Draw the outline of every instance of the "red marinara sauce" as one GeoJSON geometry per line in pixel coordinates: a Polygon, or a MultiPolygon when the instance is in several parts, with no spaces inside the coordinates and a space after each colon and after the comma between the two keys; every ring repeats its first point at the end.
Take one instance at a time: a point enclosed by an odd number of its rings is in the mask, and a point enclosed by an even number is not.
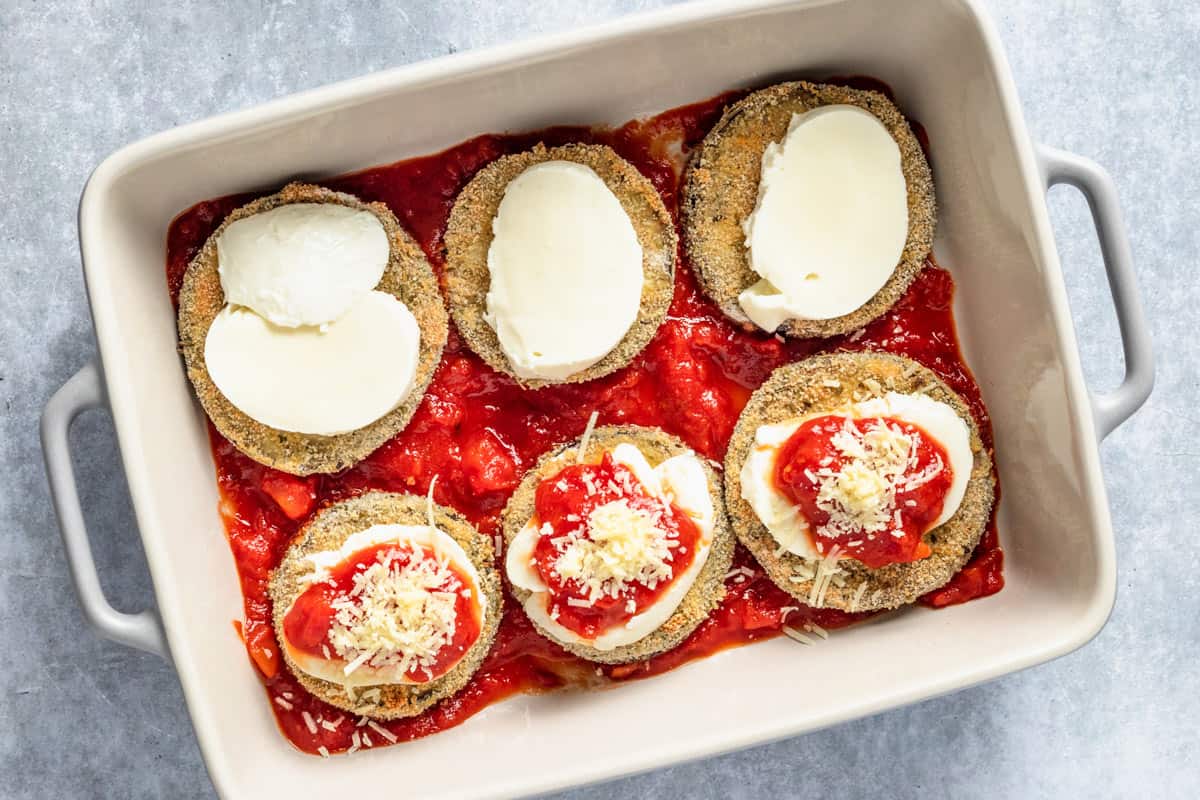
{"type": "MultiPolygon", "coordinates": [[[[992,447],[991,423],[978,388],[959,351],[951,307],[955,282],[931,260],[894,308],[859,332],[844,337],[785,341],[733,325],[699,290],[681,247],[669,315],[649,345],[628,367],[594,381],[526,391],[476,358],[452,328],[442,360],[420,406],[407,428],[359,464],[336,475],[292,476],[253,462],[209,426],[225,527],[245,597],[245,622],[235,625],[261,675],[281,730],[300,750],[338,752],[352,748],[356,729],[341,711],[309,695],[281,663],[273,629],[267,579],[297,531],[321,506],[371,490],[425,493],[436,475],[435,501],[458,509],[487,536],[498,533],[500,512],[522,475],[550,446],[580,436],[593,409],[602,424],[650,424],[678,436],[705,457],[722,459],[736,419],[751,392],[778,366],[822,351],[877,350],[905,355],[930,368],[967,401],[988,449],[992,447]],[[310,732],[303,713],[318,721],[316,733],[310,732]]],[[[609,145],[650,179],[676,217],[683,162],[740,91],[629,123],[615,129],[557,128],[528,134],[479,136],[445,151],[323,181],[323,185],[388,205],[422,247],[440,276],[444,264],[442,238],[454,197],[477,170],[499,156],[527,149],[536,143],[596,142],[609,145]]],[[[376,723],[401,742],[453,727],[489,705],[515,693],[543,691],[596,680],[596,665],[578,660],[537,633],[509,596],[494,646],[464,690],[414,718],[376,723]]],[[[765,577],[750,555],[739,545],[722,604],[676,649],[636,664],[600,667],[605,679],[621,680],[655,675],[728,647],[780,635],[784,608],[798,604],[765,577]]],[[[256,196],[247,193],[198,203],[174,219],[167,236],[167,284],[175,303],[187,264],[228,213],[256,196]]],[[[993,520],[970,562],[950,583],[921,600],[935,608],[989,595],[1003,588],[1002,557],[993,520]]],[[[788,626],[843,627],[867,616],[802,606],[786,615],[788,626]]],[[[886,91],[882,83],[854,83],[886,91]]],[[[374,747],[389,739],[373,735],[374,747]]]]}
{"type": "Polygon", "coordinates": [[[953,478],[947,453],[941,445],[918,426],[904,420],[882,417],[850,419],[842,415],[830,414],[807,420],[792,434],[779,451],[774,477],[776,484],[797,506],[809,525],[810,537],[818,553],[827,554],[835,543],[846,554],[874,569],[890,564],[912,562],[928,556],[932,552],[921,536],[940,515],[953,478]],[[849,427],[859,436],[879,427],[886,427],[908,438],[912,444],[915,463],[907,467],[903,475],[911,483],[898,486],[894,498],[894,514],[886,529],[876,533],[865,532],[860,526],[847,531],[830,526],[831,514],[817,502],[823,475],[836,474],[850,460],[835,443],[835,438],[849,427]]]}
{"type": "MultiPolygon", "coordinates": [[[[399,547],[395,542],[368,547],[352,554],[329,571],[328,578],[310,586],[297,597],[283,620],[284,636],[294,648],[318,658],[327,658],[338,651],[330,637],[337,612],[335,601],[355,602],[354,590],[357,576],[378,563],[391,572],[400,572],[410,565],[422,561],[436,562],[438,558],[431,548],[413,544],[399,547]]],[[[452,561],[446,564],[445,576],[436,585],[428,587],[428,591],[454,594],[454,632],[437,652],[431,663],[411,665],[404,673],[413,682],[424,682],[440,677],[456,664],[479,637],[482,625],[480,606],[474,594],[473,582],[452,561]]]]}
{"type": "Polygon", "coordinates": [[[647,493],[631,470],[615,461],[606,453],[600,463],[569,466],[539,484],[535,500],[535,524],[549,527],[549,531],[542,529],[533,554],[534,568],[547,586],[550,600],[547,612],[564,627],[586,638],[592,639],[625,622],[658,600],[695,559],[701,533],[694,522],[681,510],[647,493]],[[572,536],[590,540],[589,519],[595,509],[622,500],[629,508],[654,520],[654,525],[663,531],[667,552],[664,562],[670,570],[670,576],[650,583],[635,580],[616,593],[593,598],[585,587],[575,580],[565,580],[557,573],[556,564],[572,536]]]}

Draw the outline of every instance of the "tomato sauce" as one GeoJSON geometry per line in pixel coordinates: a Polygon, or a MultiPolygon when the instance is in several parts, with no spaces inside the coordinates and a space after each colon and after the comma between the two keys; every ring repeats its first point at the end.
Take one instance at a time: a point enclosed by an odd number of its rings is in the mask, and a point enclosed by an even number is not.
{"type": "Polygon", "coordinates": [[[592,639],[633,617],[657,601],[693,562],[700,537],[700,530],[684,512],[648,494],[631,471],[606,454],[600,463],[569,466],[538,484],[535,503],[535,524],[550,526],[549,532],[540,534],[533,556],[534,567],[547,586],[550,599],[547,611],[559,624],[584,637],[592,639]],[[664,531],[667,545],[664,561],[672,575],[649,584],[635,580],[620,591],[595,598],[577,580],[565,580],[559,576],[556,565],[570,536],[589,538],[589,517],[594,510],[613,501],[622,501],[635,511],[657,519],[655,526],[664,531]],[[572,604],[572,598],[587,605],[572,604]]]}
{"type": "MultiPolygon", "coordinates": [[[[644,351],[625,369],[593,381],[529,391],[490,369],[466,347],[453,327],[442,360],[423,401],[407,428],[356,466],[334,475],[296,477],[268,468],[241,454],[209,424],[220,497],[220,509],[245,596],[245,620],[240,630],[252,660],[261,675],[281,730],[298,748],[308,753],[346,751],[365,735],[373,746],[422,737],[459,724],[490,704],[514,694],[655,675],[725,648],[779,635],[787,608],[800,604],[768,581],[740,545],[723,604],[676,649],[636,664],[600,667],[578,660],[538,634],[508,595],[496,641],[478,672],[462,691],[415,718],[376,723],[390,734],[386,737],[308,694],[280,661],[273,629],[267,579],[299,529],[318,507],[372,490],[425,493],[436,475],[435,501],[458,509],[487,536],[498,533],[500,512],[522,475],[551,445],[580,436],[593,409],[602,424],[656,425],[679,437],[703,455],[721,460],[736,419],[751,392],[778,366],[826,350],[882,350],[911,357],[934,371],[966,400],[990,449],[992,428],[978,388],[959,351],[951,307],[954,285],[951,274],[931,262],[892,310],[857,333],[824,340],[783,340],[733,325],[701,294],[681,249],[674,296],[667,319],[644,351]],[[311,732],[304,713],[319,723],[311,732]]],[[[609,145],[652,180],[672,214],[677,214],[682,163],[729,103],[744,93],[731,93],[612,129],[561,127],[533,133],[479,136],[442,152],[323,181],[323,185],[387,204],[423,248],[439,276],[444,266],[442,238],[453,199],[478,169],[501,155],[526,149],[536,143],[596,142],[609,145]]],[[[228,213],[256,196],[247,194],[201,202],[174,219],[167,236],[167,283],[175,303],[187,264],[228,213]]],[[[1000,591],[1003,563],[993,522],[969,564],[949,584],[921,601],[938,608],[1000,591]]],[[[785,616],[787,626],[818,625],[827,630],[847,625],[866,616],[803,606],[785,616]]]]}
{"type": "Polygon", "coordinates": [[[874,569],[893,563],[907,563],[927,557],[932,552],[921,536],[940,515],[952,480],[948,457],[943,447],[915,425],[898,419],[874,417],[849,420],[839,415],[823,415],[803,423],[783,445],[777,458],[774,478],[778,487],[799,509],[809,524],[810,538],[818,553],[825,555],[835,543],[846,554],[874,569]],[[818,503],[822,471],[837,473],[848,460],[834,444],[834,437],[843,431],[845,424],[862,433],[881,425],[898,431],[913,443],[915,462],[903,474],[920,484],[897,488],[894,499],[895,515],[885,530],[870,534],[858,527],[850,531],[819,531],[830,522],[830,513],[818,503]]]}

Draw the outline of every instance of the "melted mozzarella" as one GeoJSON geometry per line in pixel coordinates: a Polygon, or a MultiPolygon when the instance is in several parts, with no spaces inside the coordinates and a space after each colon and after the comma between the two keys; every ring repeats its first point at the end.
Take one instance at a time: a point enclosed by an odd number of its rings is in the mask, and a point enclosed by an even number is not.
{"type": "Polygon", "coordinates": [[[843,414],[851,418],[890,417],[915,425],[945,449],[952,472],[952,481],[944,500],[942,512],[929,529],[942,525],[954,515],[961,503],[973,466],[969,427],[952,408],[925,395],[912,395],[889,392],[884,396],[857,403],[842,411],[819,412],[796,419],[759,427],[755,434],[755,442],[741,470],[741,494],[784,551],[811,560],[823,559],[813,546],[810,526],[785,494],[776,485],[774,477],[779,451],[797,429],[809,419],[830,414],[843,414]]]}
{"type": "Polygon", "coordinates": [[[372,423],[400,405],[413,386],[419,354],[420,331],[413,315],[403,303],[388,293],[369,291],[337,320],[322,327],[278,327],[250,310],[227,305],[215,318],[205,340],[206,367],[215,385],[232,404],[256,421],[278,430],[329,436],[356,430],[372,423]]]}
{"type": "Polygon", "coordinates": [[[286,327],[327,324],[341,317],[366,293],[375,288],[384,273],[391,252],[388,237],[378,218],[372,213],[333,203],[301,203],[284,205],[239,220],[229,225],[217,239],[218,271],[227,304],[249,308],[277,326],[286,327]]]}
{"type": "Polygon", "coordinates": [[[563,626],[548,613],[551,600],[548,588],[533,565],[533,553],[541,534],[532,519],[514,538],[507,551],[505,565],[508,576],[513,585],[531,592],[523,605],[527,615],[544,630],[560,641],[606,651],[637,642],[659,628],[676,610],[702,570],[711,548],[715,524],[715,513],[703,467],[696,456],[690,453],[674,456],[653,469],[635,446],[623,442],[612,450],[613,461],[627,467],[637,478],[647,493],[668,503],[673,503],[697,525],[700,535],[692,563],[675,578],[661,597],[625,622],[592,639],[585,638],[563,626]]]}
{"type": "Polygon", "coordinates": [[[870,300],[889,279],[903,253],[908,231],[907,191],[898,146],[884,125],[872,114],[854,105],[830,105],[793,115],[784,140],[768,145],[763,155],[757,206],[743,224],[750,267],[763,279],[740,294],[739,305],[753,323],[770,332],[789,319],[823,320],[850,314],[870,300]]]}
{"type": "MultiPolygon", "coordinates": [[[[307,558],[313,569],[301,579],[305,588],[326,579],[332,569],[361,550],[374,546],[391,543],[428,547],[437,555],[446,558],[459,574],[465,578],[482,626],[487,607],[480,590],[481,582],[476,568],[459,543],[440,529],[417,525],[382,524],[373,526],[350,535],[338,549],[311,554],[307,558]]],[[[393,667],[379,669],[363,664],[346,674],[348,662],[331,651],[328,659],[310,654],[292,646],[281,629],[281,642],[294,663],[304,672],[317,678],[350,687],[384,684],[417,684],[401,670],[393,667]]]]}
{"type": "Polygon", "coordinates": [[[496,331],[499,344],[519,378],[562,380],[598,362],[619,343],[638,316],[643,282],[642,251],[632,224],[616,196],[590,167],[567,161],[547,161],[528,168],[508,184],[492,225],[494,235],[487,257],[490,279],[485,319],[496,331]]]}

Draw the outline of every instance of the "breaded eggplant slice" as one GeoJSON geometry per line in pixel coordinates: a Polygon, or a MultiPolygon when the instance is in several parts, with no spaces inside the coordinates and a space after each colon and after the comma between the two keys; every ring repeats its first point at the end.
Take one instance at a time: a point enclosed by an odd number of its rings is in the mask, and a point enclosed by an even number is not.
{"type": "Polygon", "coordinates": [[[902,296],[924,265],[933,243],[936,220],[935,194],[931,171],[923,151],[904,116],[888,98],[879,92],[826,84],[790,82],[759,90],[730,105],[691,157],[684,182],[682,212],[684,247],[704,293],[731,319],[756,331],[737,301],[743,291],[761,279],[750,267],[743,225],[757,204],[764,151],[768,145],[785,138],[792,116],[824,105],[847,104],[863,108],[882,122],[898,145],[908,196],[908,235],[901,258],[887,282],[868,302],[849,314],[825,320],[787,320],[776,331],[790,337],[829,337],[855,331],[888,311],[902,296]]]}
{"type": "Polygon", "coordinates": [[[554,384],[583,382],[607,375],[627,365],[646,346],[664,320],[673,295],[677,237],[672,219],[654,185],[627,161],[606,145],[572,144],[548,148],[540,144],[529,151],[502,157],[482,168],[461,191],[452,209],[445,236],[446,285],[451,314],[467,345],[493,369],[508,374],[528,389],[554,384]],[[501,347],[495,330],[485,320],[486,298],[491,282],[487,255],[493,239],[493,222],[509,183],[534,164],[553,160],[571,161],[591,168],[615,195],[631,222],[643,252],[643,284],[638,317],[615,347],[594,364],[559,381],[518,378],[501,347]]]}
{"type": "MultiPolygon", "coordinates": [[[[353,196],[312,185],[292,183],[276,194],[256,200],[233,211],[207,240],[186,270],[179,298],[178,331],[187,373],[203,408],[220,433],[239,450],[260,463],[296,475],[337,472],[355,464],[402,430],[408,423],[419,404],[439,362],[448,334],[448,316],[432,269],[420,247],[383,203],[365,203],[353,196]],[[412,390],[397,407],[369,425],[347,433],[327,436],[277,430],[253,419],[233,405],[214,384],[205,364],[205,342],[210,326],[226,303],[218,272],[217,238],[232,222],[293,203],[333,203],[373,213],[381,222],[390,243],[390,260],[376,289],[394,295],[412,311],[420,331],[419,355],[412,390]]],[[[386,359],[381,359],[379,369],[389,369],[386,359]]]]}
{"type": "Polygon", "coordinates": [[[742,496],[741,470],[753,447],[757,428],[820,412],[835,411],[890,391],[906,394],[922,393],[951,407],[968,426],[974,466],[960,507],[948,521],[923,535],[933,554],[921,560],[870,569],[857,559],[845,558],[836,562],[840,571],[825,591],[823,606],[852,611],[892,609],[915,601],[922,595],[946,584],[967,562],[987,527],[994,500],[993,463],[966,402],[926,367],[906,358],[882,353],[835,353],[816,356],[778,368],[752,395],[736,424],[727,452],[725,464],[725,497],[730,520],[737,537],[752,553],[774,583],[806,605],[812,600],[815,562],[781,550],[779,544],[742,496]]]}
{"type": "MultiPolygon", "coordinates": [[[[380,719],[394,719],[416,715],[461,690],[477,670],[490,648],[498,628],[502,612],[502,590],[490,537],[481,534],[457,511],[438,505],[433,505],[435,526],[456,541],[468,555],[478,574],[485,607],[483,624],[478,638],[457,664],[442,676],[423,684],[384,684],[356,687],[350,692],[346,687],[309,675],[298,668],[280,641],[280,652],[296,678],[310,693],[324,701],[352,713],[380,719]]],[[[270,594],[273,605],[273,623],[277,638],[283,629],[284,616],[294,601],[306,589],[302,579],[313,567],[306,557],[314,553],[338,549],[351,536],[375,524],[427,525],[427,498],[419,496],[380,492],[369,492],[357,497],[330,505],[316,514],[300,531],[270,578],[270,594]]]]}
{"type": "MultiPolygon", "coordinates": [[[[604,651],[575,643],[562,642],[534,622],[539,633],[581,658],[600,663],[621,664],[643,660],[676,647],[718,606],[725,596],[724,578],[731,566],[735,541],[725,513],[719,478],[707,460],[697,455],[705,473],[714,509],[714,528],[712,542],[707,559],[695,581],[671,616],[657,629],[636,642],[604,651]]],[[[576,463],[579,444],[577,440],[551,448],[525,476],[505,507],[502,518],[503,533],[507,547],[535,514],[536,488],[542,481],[555,475],[562,469],[576,463]]],[[[626,443],[637,446],[652,468],[674,456],[694,452],[678,439],[657,428],[633,426],[604,426],[594,430],[587,443],[584,463],[595,463],[619,444],[626,443]]],[[[531,593],[513,585],[510,591],[522,606],[531,593]]]]}

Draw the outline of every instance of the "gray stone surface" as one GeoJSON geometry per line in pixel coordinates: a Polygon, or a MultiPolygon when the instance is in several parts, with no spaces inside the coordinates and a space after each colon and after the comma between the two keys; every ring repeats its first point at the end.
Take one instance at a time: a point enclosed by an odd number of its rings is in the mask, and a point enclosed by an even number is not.
{"type": "MultiPolygon", "coordinates": [[[[212,795],[175,676],[161,661],[98,639],[76,607],[45,487],[36,432],[36,416],[51,392],[94,354],[94,343],[76,252],[75,207],[89,170],[115,148],[161,129],[373,70],[658,5],[654,0],[409,2],[358,6],[345,0],[314,4],[94,2],[0,2],[0,351],[0,795],[16,797],[206,797],[212,795]]],[[[577,791],[563,797],[1131,797],[1195,797],[1200,783],[1200,672],[1200,559],[1195,545],[1200,459],[1196,331],[1200,324],[1198,205],[1200,10],[1188,0],[992,1],[1034,137],[1093,157],[1111,170],[1122,197],[1157,349],[1159,380],[1150,404],[1102,447],[1119,552],[1119,599],[1111,621],[1094,642],[1057,662],[947,697],[792,740],[577,791]]],[[[74,433],[82,487],[106,589],[119,606],[130,611],[154,602],[126,491],[115,469],[115,440],[107,417],[91,412],[74,433]]],[[[1087,375],[1099,387],[1115,385],[1121,372],[1116,328],[1085,203],[1068,189],[1054,190],[1050,203],[1087,375]]]]}

